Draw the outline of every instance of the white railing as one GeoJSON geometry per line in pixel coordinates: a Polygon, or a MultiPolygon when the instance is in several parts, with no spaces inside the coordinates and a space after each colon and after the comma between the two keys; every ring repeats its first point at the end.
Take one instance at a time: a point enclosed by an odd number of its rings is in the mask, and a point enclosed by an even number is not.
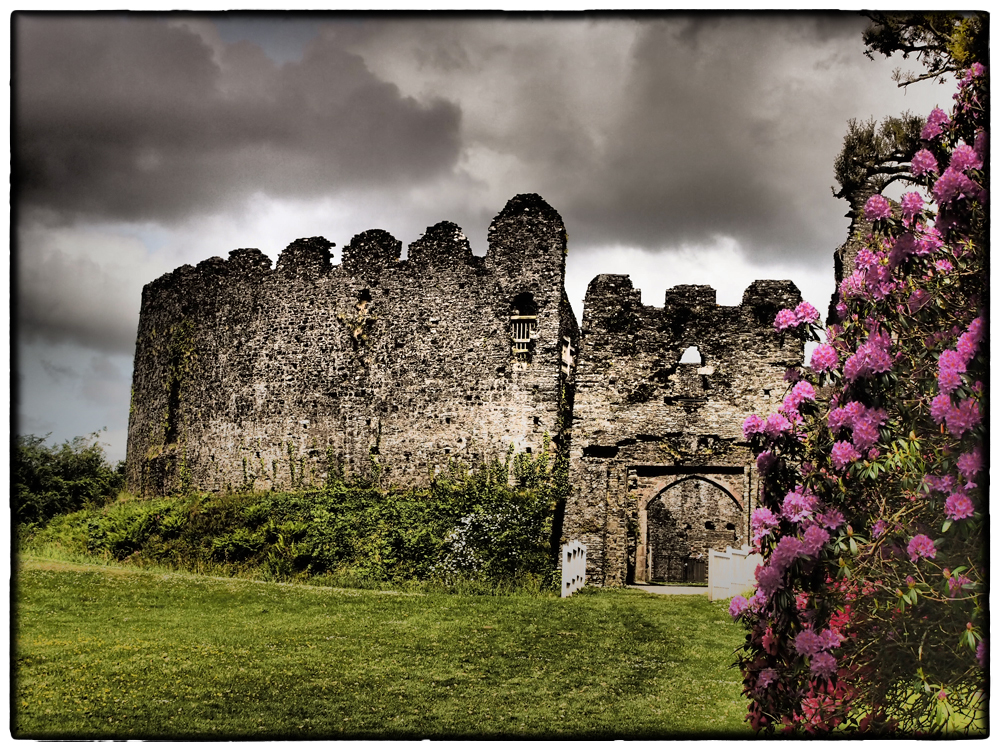
{"type": "Polygon", "coordinates": [[[708,561],[708,595],[710,600],[726,599],[741,594],[756,587],[755,573],[757,566],[763,563],[761,555],[753,552],[748,544],[739,549],[727,547],[725,551],[710,550],[708,561]]]}
{"type": "Polygon", "coordinates": [[[561,597],[567,597],[584,586],[586,581],[586,545],[578,541],[574,540],[563,545],[561,554],[562,580],[561,597]]]}

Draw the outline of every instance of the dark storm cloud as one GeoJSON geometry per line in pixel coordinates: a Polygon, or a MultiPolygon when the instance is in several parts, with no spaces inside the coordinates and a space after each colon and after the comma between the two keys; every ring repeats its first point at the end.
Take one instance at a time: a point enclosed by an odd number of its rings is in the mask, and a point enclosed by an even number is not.
{"type": "Polygon", "coordinates": [[[825,255],[841,241],[835,217],[846,210],[831,197],[832,163],[845,123],[830,101],[829,82],[821,82],[818,68],[832,65],[845,40],[858,38],[864,23],[854,16],[773,18],[765,15],[665,20],[643,26],[637,41],[620,130],[601,159],[596,180],[577,183],[583,188],[572,196],[566,212],[592,235],[594,242],[622,242],[655,248],[666,240],[675,245],[711,242],[714,235],[734,236],[747,251],[797,256],[806,244],[825,255]]]}
{"type": "Polygon", "coordinates": [[[320,36],[308,44],[300,61],[279,65],[247,41],[212,49],[186,25],[151,18],[20,16],[15,18],[15,191],[22,207],[48,209],[58,215],[133,220],[164,220],[231,207],[254,192],[300,197],[423,179],[451,169],[458,155],[458,107],[439,99],[423,104],[401,96],[397,88],[374,77],[360,58],[338,47],[334,36],[320,36]]]}

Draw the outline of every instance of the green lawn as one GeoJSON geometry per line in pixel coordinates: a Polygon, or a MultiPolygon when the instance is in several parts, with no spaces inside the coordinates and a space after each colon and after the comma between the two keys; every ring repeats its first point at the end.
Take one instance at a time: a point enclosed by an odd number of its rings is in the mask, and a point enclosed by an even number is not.
{"type": "Polygon", "coordinates": [[[699,596],[659,596],[631,590],[585,591],[567,600],[541,596],[470,596],[333,589],[56,562],[26,557],[16,570],[11,733],[20,738],[573,738],[750,737],[738,671],[729,667],[743,635],[720,604],[699,596]]]}

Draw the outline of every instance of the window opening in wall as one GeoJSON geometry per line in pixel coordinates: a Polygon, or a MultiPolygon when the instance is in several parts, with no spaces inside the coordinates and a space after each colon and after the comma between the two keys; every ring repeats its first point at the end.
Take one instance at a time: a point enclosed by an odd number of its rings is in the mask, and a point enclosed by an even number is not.
{"type": "Polygon", "coordinates": [[[516,361],[530,363],[534,342],[537,337],[537,307],[531,293],[523,293],[518,295],[512,300],[510,320],[511,326],[512,352],[516,361]]]}
{"type": "Polygon", "coordinates": [[[703,365],[703,358],[699,350],[696,346],[690,346],[684,350],[679,361],[680,364],[694,364],[703,365]]]}

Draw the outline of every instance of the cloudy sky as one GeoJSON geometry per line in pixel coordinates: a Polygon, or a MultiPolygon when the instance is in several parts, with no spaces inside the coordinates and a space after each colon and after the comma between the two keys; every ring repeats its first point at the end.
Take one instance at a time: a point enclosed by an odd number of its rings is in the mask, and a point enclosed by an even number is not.
{"type": "Polygon", "coordinates": [[[539,192],[565,219],[570,243],[567,288],[579,319],[586,285],[597,273],[628,273],[648,304],[661,304],[665,288],[682,283],[711,283],[723,304],[735,304],[754,278],[791,278],[817,307],[824,310],[832,290],[832,252],[847,236],[846,202],[832,198],[833,166],[848,119],[926,111],[950,102],[951,86],[895,87],[890,72],[910,61],[867,60],[860,39],[866,20],[852,14],[764,15],[432,16],[20,15],[13,20],[13,117],[16,352],[15,369],[17,431],[66,439],[104,428],[110,458],[124,458],[132,362],[142,286],[167,271],[242,247],[258,247],[273,258],[295,238],[322,235],[341,248],[366,228],[384,228],[408,246],[431,224],[450,219],[463,227],[477,254],[485,254],[488,223],[517,192],[539,192]]]}

